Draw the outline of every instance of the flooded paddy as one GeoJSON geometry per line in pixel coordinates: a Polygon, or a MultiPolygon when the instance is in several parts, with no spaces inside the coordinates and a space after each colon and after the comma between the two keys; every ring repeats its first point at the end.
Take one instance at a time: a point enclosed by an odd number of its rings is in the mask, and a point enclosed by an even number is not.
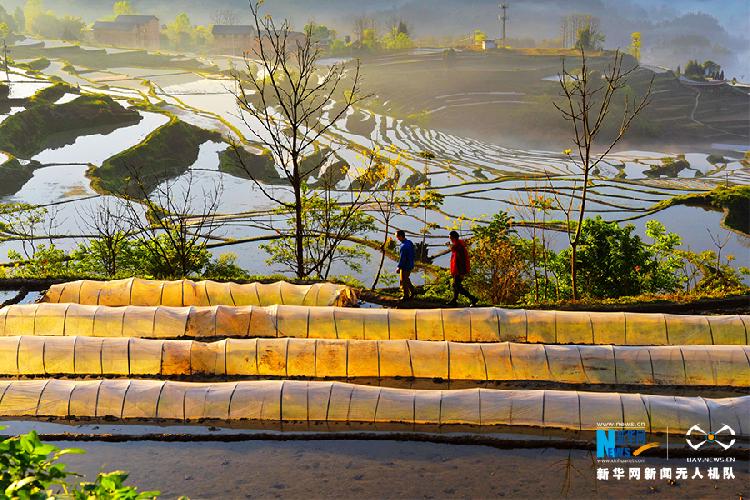
{"type": "MultiPolygon", "coordinates": [[[[565,196],[580,187],[576,179],[577,168],[570,158],[558,152],[514,148],[410,124],[406,121],[366,110],[355,110],[335,124],[320,144],[333,146],[337,156],[358,169],[363,163],[361,150],[376,146],[396,148],[402,155],[403,166],[402,185],[409,176],[427,174],[431,189],[446,196],[441,209],[424,211],[417,208],[397,217],[395,224],[418,236],[427,222],[439,226],[426,237],[436,253],[441,250],[444,232],[457,225],[466,232],[475,221],[484,221],[500,210],[506,210],[518,220],[530,219],[530,213],[524,207],[530,195],[554,196],[555,191],[565,196]],[[431,151],[436,159],[426,161],[417,156],[418,151],[431,151]]],[[[682,206],[651,213],[654,204],[679,194],[700,193],[726,182],[750,184],[750,169],[741,161],[743,150],[727,144],[723,159],[709,161],[709,152],[685,154],[686,166],[673,177],[646,174],[672,155],[656,151],[618,151],[598,167],[591,189],[587,212],[614,221],[631,221],[643,238],[646,220],[657,219],[682,237],[684,247],[696,251],[714,249],[713,239],[727,240],[724,252],[735,255],[737,265],[750,265],[749,238],[722,227],[722,212],[682,206]]],[[[51,66],[41,74],[25,75],[18,72],[12,75],[11,97],[21,99],[51,85],[46,76],[51,74],[80,87],[82,93],[103,93],[119,99],[126,107],[139,102],[156,106],[192,125],[220,132],[226,141],[235,137],[237,131],[252,143],[255,137],[241,117],[234,99],[235,83],[224,76],[169,68],[123,66],[87,68],[77,64],[75,76],[63,69],[64,61],[51,59],[51,66]],[[154,85],[155,95],[146,95],[149,81],[154,85]]],[[[143,142],[148,135],[170,119],[162,112],[140,111],[142,122],[106,133],[80,135],[73,144],[40,152],[31,159],[41,164],[27,184],[5,200],[45,205],[65,201],[63,210],[73,217],[78,205],[95,206],[100,201],[85,174],[89,165],[100,165],[115,155],[143,142]]],[[[228,148],[226,143],[212,141],[202,145],[192,168],[192,180],[206,191],[221,185],[221,237],[216,244],[227,238],[239,239],[262,236],[284,224],[267,213],[275,207],[252,181],[219,172],[219,153],[228,148]]],[[[269,272],[257,243],[239,243],[217,247],[214,253],[237,252],[239,264],[252,273],[269,272]]],[[[467,98],[523,100],[518,92],[488,92],[484,95],[442,94],[439,106],[459,106],[472,104],[467,98]]],[[[221,67],[240,64],[238,59],[218,57],[203,61],[221,67]]],[[[562,220],[565,214],[556,209],[536,214],[537,219],[562,220]]],[[[76,234],[79,227],[73,222],[63,222],[55,234],[76,234]]],[[[561,234],[552,238],[555,248],[564,248],[567,239],[561,234]]],[[[67,94],[57,100],[56,105],[76,100],[77,94],[67,94]]],[[[0,244],[0,255],[15,245],[12,241],[0,244]]],[[[283,186],[269,188],[286,197],[283,186]]],[[[178,186],[186,182],[187,177],[171,181],[178,186]]],[[[337,188],[345,190],[348,181],[342,181],[337,188]]],[[[68,246],[70,241],[60,240],[61,246],[68,246]]],[[[369,279],[368,272],[359,277],[369,279]]]]}

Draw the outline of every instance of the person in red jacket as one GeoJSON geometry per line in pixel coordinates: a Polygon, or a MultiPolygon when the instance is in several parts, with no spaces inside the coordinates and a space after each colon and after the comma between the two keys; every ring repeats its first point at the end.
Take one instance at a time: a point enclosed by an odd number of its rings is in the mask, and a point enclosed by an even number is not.
{"type": "Polygon", "coordinates": [[[459,238],[459,234],[455,231],[451,231],[449,235],[450,239],[451,258],[450,265],[450,271],[453,278],[453,291],[454,295],[452,300],[448,305],[453,306],[457,305],[459,295],[464,295],[470,300],[471,306],[475,306],[479,299],[463,287],[463,278],[470,273],[470,258],[468,250],[464,242],[459,238]]]}

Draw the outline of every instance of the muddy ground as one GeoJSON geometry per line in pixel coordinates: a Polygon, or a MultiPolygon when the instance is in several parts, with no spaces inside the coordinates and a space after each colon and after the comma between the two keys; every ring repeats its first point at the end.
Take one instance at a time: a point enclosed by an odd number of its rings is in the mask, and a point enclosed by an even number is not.
{"type": "MultiPolygon", "coordinates": [[[[61,447],[80,446],[90,451],[86,455],[65,457],[71,469],[92,478],[100,470],[124,469],[131,472],[130,482],[144,489],[160,489],[165,499],[187,494],[192,499],[205,498],[360,498],[632,498],[646,496],[650,498],[712,498],[733,499],[746,498],[750,492],[750,456],[740,457],[732,464],[736,479],[724,481],[698,480],[681,480],[672,485],[663,480],[651,481],[597,481],[591,451],[546,449],[504,450],[484,446],[388,441],[256,441],[232,443],[210,442],[185,443],[145,442],[113,443],[58,443],[61,447]]],[[[641,467],[686,466],[685,459],[646,458],[641,467]]]]}

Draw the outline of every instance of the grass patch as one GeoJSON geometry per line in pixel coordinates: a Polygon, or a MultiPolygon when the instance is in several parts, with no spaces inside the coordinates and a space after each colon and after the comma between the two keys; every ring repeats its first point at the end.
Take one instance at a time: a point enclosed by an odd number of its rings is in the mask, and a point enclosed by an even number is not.
{"type": "Polygon", "coordinates": [[[62,98],[67,93],[79,93],[79,90],[63,82],[58,82],[51,86],[37,91],[28,101],[28,105],[30,106],[47,103],[51,104],[62,98]]]}
{"type": "Polygon", "coordinates": [[[678,177],[679,173],[686,168],[690,168],[690,164],[686,159],[682,158],[674,159],[676,158],[663,158],[661,165],[652,165],[649,169],[644,171],[645,175],[650,178],[658,178],[662,176],[671,177],[678,177]]]}
{"type": "Polygon", "coordinates": [[[220,72],[218,67],[204,64],[195,59],[181,58],[170,55],[155,53],[150,53],[144,50],[135,50],[119,53],[107,54],[106,49],[84,49],[79,46],[66,46],[46,48],[22,46],[17,46],[12,48],[15,59],[27,59],[35,57],[66,60],[69,64],[98,70],[111,68],[126,67],[156,68],[160,69],[173,68],[203,72],[220,72]]]}
{"type": "Polygon", "coordinates": [[[275,168],[273,159],[269,151],[265,151],[260,154],[254,154],[241,147],[231,146],[219,153],[219,170],[224,173],[243,179],[253,179],[264,182],[278,182],[280,178],[275,168]]]}
{"type": "Polygon", "coordinates": [[[39,162],[30,162],[24,166],[16,158],[12,158],[0,165],[0,196],[5,196],[12,195],[18,192],[23,186],[27,182],[32,178],[34,170],[40,167],[39,162]]]}
{"type": "Polygon", "coordinates": [[[156,129],[141,143],[110,158],[101,167],[89,169],[89,175],[92,179],[92,186],[100,191],[137,197],[142,197],[142,193],[138,186],[130,182],[131,171],[136,170],[145,189],[149,191],[165,180],[181,175],[197,160],[200,145],[209,140],[221,140],[220,133],[204,130],[173,117],[168,123],[156,129]]]}
{"type": "Polygon", "coordinates": [[[25,66],[30,70],[39,72],[45,69],[50,66],[50,60],[45,57],[40,57],[29,62],[25,66]]]}
{"type": "Polygon", "coordinates": [[[727,227],[750,236],[750,186],[719,186],[709,192],[676,196],[658,203],[652,209],[661,210],[676,205],[697,206],[725,211],[725,217],[722,222],[727,227]]]}
{"type": "Polygon", "coordinates": [[[84,95],[73,101],[58,105],[49,102],[54,96],[65,94],[64,86],[52,86],[42,97],[34,96],[34,101],[28,109],[7,118],[0,124],[0,150],[5,150],[18,157],[29,158],[42,151],[51,148],[57,148],[67,144],[72,144],[77,137],[89,133],[101,133],[103,127],[119,127],[138,123],[142,118],[137,111],[125,108],[108,96],[98,95],[84,95]]]}

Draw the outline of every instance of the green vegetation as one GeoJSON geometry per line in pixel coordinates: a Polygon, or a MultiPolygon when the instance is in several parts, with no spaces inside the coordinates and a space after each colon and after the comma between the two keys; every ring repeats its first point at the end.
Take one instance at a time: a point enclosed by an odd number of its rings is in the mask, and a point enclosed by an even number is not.
{"type": "MultiPolygon", "coordinates": [[[[5,9],[1,4],[0,7],[0,39],[6,40],[11,37],[13,33],[20,31],[18,24],[15,18],[9,13],[5,9]]],[[[22,30],[23,26],[20,27],[22,30]]]]}
{"type": "MultiPolygon", "coordinates": [[[[749,269],[732,267],[733,256],[728,256],[709,250],[699,253],[678,249],[681,243],[680,236],[668,232],[660,221],[649,220],[646,227],[647,242],[633,234],[634,225],[623,226],[597,218],[584,220],[576,260],[580,299],[587,303],[628,303],[660,297],[681,300],[742,294],[749,292],[741,277],[750,273],[749,269]]],[[[472,255],[472,272],[466,282],[486,303],[530,305],[537,304],[553,305],[571,300],[570,249],[554,253],[542,233],[529,240],[517,235],[513,222],[506,213],[501,212],[487,225],[474,227],[471,241],[472,255]]],[[[427,289],[427,297],[446,300],[450,297],[449,276],[445,272],[437,274],[427,289]]]]}
{"type": "Polygon", "coordinates": [[[648,177],[653,178],[658,178],[662,176],[671,177],[678,177],[679,173],[683,170],[690,167],[690,163],[684,158],[663,158],[661,165],[653,165],[643,173],[648,177]]]}
{"type": "Polygon", "coordinates": [[[42,442],[35,431],[0,441],[0,490],[3,498],[26,500],[38,500],[56,498],[68,498],[76,500],[102,499],[143,500],[155,498],[161,494],[157,491],[138,492],[137,488],[125,485],[128,474],[121,471],[99,474],[94,482],[70,483],[71,479],[80,475],[67,470],[67,466],[59,460],[66,455],[86,453],[80,449],[64,449],[42,442]]]}
{"type": "Polygon", "coordinates": [[[45,10],[42,0],[27,0],[24,6],[23,12],[25,24],[25,28],[28,33],[34,33],[46,38],[69,40],[81,40],[85,23],[80,17],[66,16],[59,18],[51,11],[45,10]]]}
{"type": "Polygon", "coordinates": [[[80,93],[77,89],[63,82],[58,82],[49,87],[42,89],[35,93],[35,95],[28,99],[28,104],[32,106],[39,104],[51,104],[57,101],[67,93],[80,93]]]}
{"type": "Polygon", "coordinates": [[[0,196],[5,196],[15,194],[26,182],[32,178],[34,170],[40,166],[37,162],[30,162],[23,166],[17,159],[12,158],[0,165],[0,196]]]}
{"type": "Polygon", "coordinates": [[[89,170],[89,175],[92,179],[92,186],[101,191],[140,197],[165,180],[181,175],[197,160],[200,145],[209,140],[220,140],[220,134],[199,128],[172,117],[168,123],[156,129],[141,143],[106,160],[101,167],[89,170]],[[130,181],[133,174],[137,174],[142,186],[133,185],[130,181]]]}
{"type": "Polygon", "coordinates": [[[192,248],[186,260],[185,273],[177,275],[172,272],[179,257],[172,251],[163,254],[153,251],[156,245],[168,246],[167,236],[162,236],[153,241],[146,237],[123,240],[116,249],[116,272],[112,273],[107,269],[109,256],[102,240],[94,239],[80,245],[69,253],[53,245],[41,244],[37,246],[31,260],[19,252],[11,250],[7,254],[13,267],[0,271],[1,277],[28,278],[72,278],[110,279],[131,277],[135,276],[150,279],[165,279],[191,277],[206,279],[243,280],[248,278],[248,274],[236,264],[237,254],[225,253],[213,259],[204,244],[192,248]]]}
{"type": "Polygon", "coordinates": [[[725,217],[722,223],[727,227],[750,236],[750,186],[719,186],[706,193],[683,195],[676,196],[658,203],[651,208],[655,210],[661,210],[674,205],[698,206],[725,211],[725,217]]]}
{"type": "Polygon", "coordinates": [[[163,32],[169,42],[172,49],[177,50],[189,50],[193,51],[198,50],[203,51],[213,43],[213,37],[209,27],[200,25],[196,26],[192,24],[189,17],[185,12],[177,14],[173,22],[166,25],[166,30],[163,32]]]}
{"type": "Polygon", "coordinates": [[[382,36],[378,33],[374,19],[365,16],[355,20],[355,38],[348,43],[341,39],[336,38],[336,32],[323,26],[307,25],[305,29],[306,33],[313,33],[314,41],[328,41],[330,53],[337,55],[350,54],[365,54],[410,49],[415,46],[407,25],[403,20],[394,20],[382,36]]]}
{"type": "Polygon", "coordinates": [[[684,76],[689,79],[703,81],[708,78],[716,80],[724,80],[724,73],[720,65],[710,60],[708,60],[701,64],[696,60],[689,60],[684,71],[684,76]]]}
{"type": "Polygon", "coordinates": [[[274,161],[269,152],[265,151],[260,154],[255,154],[248,151],[243,147],[239,146],[231,146],[219,153],[219,170],[224,173],[245,179],[254,179],[258,181],[269,183],[279,181],[280,177],[274,166],[274,161]]]}
{"type": "MultiPolygon", "coordinates": [[[[302,212],[304,263],[309,275],[321,279],[328,279],[333,265],[339,263],[356,272],[361,272],[361,261],[369,261],[369,255],[361,244],[347,244],[352,237],[362,236],[375,230],[374,218],[360,209],[357,205],[340,204],[325,190],[322,195],[302,184],[302,212]]],[[[288,230],[284,237],[259,246],[271,255],[266,263],[281,266],[284,271],[294,271],[297,265],[294,232],[296,228],[292,210],[286,207],[276,210],[279,214],[288,216],[288,230]]]]}
{"type": "Polygon", "coordinates": [[[27,63],[16,63],[16,67],[17,66],[21,68],[25,68],[32,71],[39,72],[49,67],[50,63],[49,59],[44,57],[40,57],[31,61],[27,63]]]}
{"type": "Polygon", "coordinates": [[[605,38],[604,34],[600,32],[595,24],[589,20],[589,23],[585,26],[578,29],[575,47],[582,50],[593,51],[602,50],[602,48],[605,38]]]}
{"type": "Polygon", "coordinates": [[[219,73],[218,66],[209,66],[195,59],[163,54],[149,53],[144,50],[137,50],[108,54],[105,49],[85,49],[76,45],[45,48],[22,46],[13,47],[13,56],[17,59],[28,59],[38,57],[43,57],[67,61],[69,64],[94,70],[105,70],[118,67],[167,68],[173,68],[191,71],[219,73]]]}
{"type": "MultiPolygon", "coordinates": [[[[201,277],[209,279],[244,279],[248,274],[236,264],[236,255],[229,253],[220,255],[212,260],[204,238],[193,238],[188,227],[175,227],[167,230],[145,231],[133,230],[130,211],[112,211],[112,206],[103,206],[92,228],[99,235],[81,243],[73,251],[67,252],[53,245],[41,244],[31,237],[25,240],[21,251],[8,250],[10,265],[0,269],[0,276],[19,278],[70,278],[83,277],[95,279],[110,279],[136,276],[146,278],[167,279],[189,277],[201,277]]],[[[21,204],[0,205],[0,214],[5,222],[0,222],[0,230],[5,235],[29,236],[38,235],[39,227],[47,221],[48,209],[21,204]]],[[[93,221],[85,220],[84,224],[91,225],[93,221]]]]}
{"type": "Polygon", "coordinates": [[[108,96],[100,95],[84,95],[73,101],[57,105],[50,103],[54,97],[58,98],[68,90],[64,84],[59,84],[43,91],[29,101],[29,107],[25,110],[9,117],[0,123],[0,149],[22,158],[29,158],[46,149],[53,148],[72,143],[76,137],[90,133],[102,133],[104,127],[109,130],[138,123],[142,118],[137,111],[125,108],[108,96]]]}

